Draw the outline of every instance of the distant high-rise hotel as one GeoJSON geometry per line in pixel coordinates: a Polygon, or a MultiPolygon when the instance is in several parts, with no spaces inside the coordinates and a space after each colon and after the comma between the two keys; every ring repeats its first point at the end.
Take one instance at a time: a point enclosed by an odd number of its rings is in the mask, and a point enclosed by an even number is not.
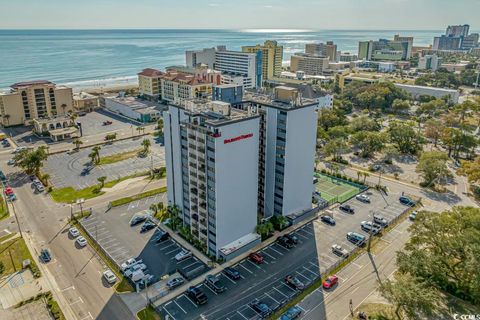
{"type": "Polygon", "coordinates": [[[380,39],[377,41],[359,41],[358,58],[360,59],[377,61],[380,60],[386,60],[395,61],[408,60],[411,58],[413,42],[413,37],[401,37],[396,35],[394,40],[380,39]]]}
{"type": "Polygon", "coordinates": [[[283,50],[283,46],[278,45],[277,41],[268,40],[262,45],[258,44],[255,46],[243,46],[242,49],[243,52],[252,53],[262,52],[262,76],[263,80],[267,80],[280,76],[282,70],[283,50]]]}
{"type": "Polygon", "coordinates": [[[478,46],[479,38],[479,34],[475,33],[469,34],[469,30],[470,26],[467,24],[463,25],[451,25],[447,27],[445,34],[440,36],[434,37],[433,48],[435,50],[468,50],[474,48],[478,46]]]}
{"type": "Polygon", "coordinates": [[[328,41],[325,43],[309,43],[305,45],[305,54],[310,55],[312,55],[324,57],[328,57],[331,62],[337,61],[337,45],[332,42],[334,41],[328,41]]]}

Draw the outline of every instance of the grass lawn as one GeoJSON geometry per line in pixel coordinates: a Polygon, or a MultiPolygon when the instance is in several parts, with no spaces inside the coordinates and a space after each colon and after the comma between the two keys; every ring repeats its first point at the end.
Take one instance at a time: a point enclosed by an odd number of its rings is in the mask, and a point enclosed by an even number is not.
{"type": "MultiPolygon", "coordinates": [[[[38,277],[40,274],[38,267],[32,257],[26,245],[24,240],[21,238],[17,238],[10,241],[0,244],[0,260],[3,264],[5,269],[2,275],[8,275],[14,272],[22,269],[22,264],[23,260],[29,259],[31,264],[31,269],[34,274],[38,277]]],[[[4,240],[12,235],[3,237],[3,241],[4,240]]]]}
{"type": "Polygon", "coordinates": [[[3,197],[0,197],[0,221],[4,219],[9,217],[8,210],[8,209],[5,202],[3,197]]]}
{"type": "Polygon", "coordinates": [[[378,303],[367,303],[360,305],[360,306],[357,313],[361,311],[365,312],[368,316],[369,319],[378,320],[383,320],[398,319],[395,315],[395,311],[393,306],[388,304],[378,303]]]}
{"type": "Polygon", "coordinates": [[[147,308],[140,310],[137,314],[137,318],[141,320],[160,320],[161,318],[159,314],[155,312],[155,311],[152,306],[148,306],[147,308]]]}
{"type": "Polygon", "coordinates": [[[112,201],[111,205],[114,207],[123,205],[137,200],[161,193],[165,193],[168,189],[166,187],[163,187],[159,188],[148,191],[131,196],[122,198],[112,201]]]}
{"type": "MultiPolygon", "coordinates": [[[[102,191],[98,192],[98,186],[94,185],[83,189],[77,190],[72,187],[67,187],[59,189],[53,189],[50,193],[54,201],[59,202],[70,203],[75,201],[81,198],[85,199],[89,199],[97,197],[106,193],[102,191]]],[[[149,171],[137,173],[127,176],[121,178],[106,182],[104,185],[105,188],[110,188],[119,183],[125,180],[141,176],[148,175],[149,171]]]]}
{"type": "Polygon", "coordinates": [[[138,153],[143,150],[143,148],[139,148],[134,150],[121,153],[118,153],[113,155],[101,157],[99,163],[96,165],[103,165],[110,164],[129,159],[137,156],[138,153]]]}

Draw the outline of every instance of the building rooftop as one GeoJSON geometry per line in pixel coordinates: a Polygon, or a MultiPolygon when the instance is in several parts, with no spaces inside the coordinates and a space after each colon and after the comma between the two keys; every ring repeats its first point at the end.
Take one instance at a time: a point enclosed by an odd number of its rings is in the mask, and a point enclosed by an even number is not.
{"type": "Polygon", "coordinates": [[[223,253],[225,256],[235,252],[236,251],[249,244],[259,239],[260,237],[261,236],[256,233],[250,233],[230,243],[219,249],[219,251],[223,253]]]}
{"type": "Polygon", "coordinates": [[[399,86],[405,88],[415,88],[429,90],[441,91],[451,93],[458,93],[459,91],[455,89],[442,88],[438,87],[421,86],[417,85],[413,85],[398,83],[394,83],[394,85],[399,86]]]}
{"type": "Polygon", "coordinates": [[[32,81],[20,82],[12,84],[10,87],[14,89],[25,88],[30,86],[39,85],[55,85],[55,83],[45,80],[36,80],[32,81]]]}
{"type": "Polygon", "coordinates": [[[78,92],[73,94],[73,99],[76,100],[93,99],[98,98],[98,97],[89,93],[85,92],[78,92]]]}
{"type": "MultiPolygon", "coordinates": [[[[303,98],[299,95],[296,99],[286,101],[275,97],[275,95],[271,95],[262,93],[258,93],[251,91],[247,91],[244,95],[244,103],[252,102],[275,108],[286,110],[293,110],[293,109],[311,106],[317,105],[317,102],[315,100],[303,98]]],[[[293,94],[299,90],[291,87],[283,86],[279,86],[274,89],[277,90],[282,90],[293,94]]]]}
{"type": "Polygon", "coordinates": [[[115,102],[129,107],[134,110],[145,108],[155,107],[158,105],[154,103],[147,100],[141,100],[135,97],[128,96],[126,97],[119,95],[105,95],[104,98],[115,102]]]}
{"type": "Polygon", "coordinates": [[[143,69],[142,72],[138,73],[138,75],[146,76],[149,77],[160,76],[164,74],[163,72],[152,68],[145,68],[147,69],[143,69]]]}

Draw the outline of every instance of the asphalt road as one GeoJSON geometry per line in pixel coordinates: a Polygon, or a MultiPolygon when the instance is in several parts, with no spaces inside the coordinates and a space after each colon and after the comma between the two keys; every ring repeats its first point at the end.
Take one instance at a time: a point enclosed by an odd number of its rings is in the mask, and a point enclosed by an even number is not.
{"type": "MultiPolygon", "coordinates": [[[[146,136],[151,142],[151,152],[147,157],[143,158],[135,157],[114,163],[100,166],[96,166],[87,173],[84,170],[90,166],[90,159],[88,156],[91,152],[91,148],[82,149],[78,152],[72,154],[62,153],[49,156],[44,167],[44,171],[50,175],[50,180],[54,187],[59,188],[70,186],[79,189],[98,184],[97,177],[106,176],[108,181],[139,172],[144,172],[153,167],[165,166],[164,148],[157,144],[152,137],[146,136]]],[[[127,140],[115,142],[110,145],[103,145],[99,153],[101,157],[134,150],[142,148],[141,143],[145,137],[140,137],[132,140],[127,140]]]]}
{"type": "Polygon", "coordinates": [[[80,250],[75,247],[74,241],[69,239],[67,233],[67,219],[70,213],[70,208],[65,205],[55,204],[46,194],[36,194],[32,191],[28,177],[18,173],[17,168],[7,167],[5,164],[11,154],[3,152],[0,156],[0,162],[5,170],[17,195],[18,199],[14,204],[21,228],[27,243],[32,251],[32,255],[39,265],[43,276],[47,279],[50,288],[68,319],[86,320],[91,319],[135,319],[118,296],[114,292],[112,288],[103,283],[101,273],[104,269],[103,264],[89,247],[80,250]],[[47,264],[43,264],[38,261],[38,256],[42,248],[50,248],[54,260],[47,264]]]}

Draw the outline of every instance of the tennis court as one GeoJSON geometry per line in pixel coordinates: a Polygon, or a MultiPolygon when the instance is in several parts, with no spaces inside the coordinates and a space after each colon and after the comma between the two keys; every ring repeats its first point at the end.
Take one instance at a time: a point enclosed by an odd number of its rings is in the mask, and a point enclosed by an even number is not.
{"type": "Polygon", "coordinates": [[[341,203],[345,201],[354,196],[362,191],[362,186],[353,184],[338,178],[329,176],[322,174],[314,174],[318,181],[315,186],[317,192],[319,192],[321,197],[327,201],[330,204],[337,202],[341,203]]]}

